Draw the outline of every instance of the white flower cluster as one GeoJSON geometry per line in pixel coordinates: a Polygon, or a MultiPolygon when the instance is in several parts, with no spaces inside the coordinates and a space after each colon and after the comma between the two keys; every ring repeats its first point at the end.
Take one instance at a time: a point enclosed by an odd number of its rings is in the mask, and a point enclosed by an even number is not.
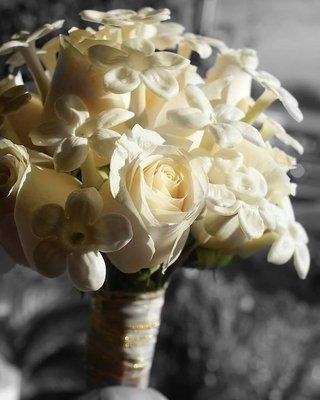
{"type": "Polygon", "coordinates": [[[63,21],[47,24],[33,33],[21,32],[0,47],[0,54],[10,54],[11,71],[26,64],[34,81],[34,94],[24,86],[20,74],[12,75],[0,82],[0,212],[6,224],[0,224],[1,244],[20,263],[25,264],[47,277],[55,277],[67,270],[72,281],[80,291],[97,290],[104,284],[106,270],[104,252],[111,263],[125,273],[134,273],[146,268],[164,270],[177,260],[184,248],[189,235],[193,236],[196,247],[204,247],[228,255],[247,256],[264,246],[271,245],[267,260],[275,264],[284,264],[292,258],[300,278],[306,278],[311,258],[307,247],[308,238],[302,226],[295,220],[290,201],[296,190],[287,173],[296,166],[295,159],[274,145],[274,138],[302,153],[303,147],[264,111],[277,99],[297,122],[302,120],[302,114],[294,97],[270,74],[259,70],[256,52],[250,49],[232,50],[219,40],[184,32],[184,26],[166,21],[171,17],[168,9],[157,10],[147,7],[137,12],[123,9],[104,12],[85,10],[80,14],[83,20],[98,24],[83,30],[74,27],[65,35],[53,38],[40,49],[36,47],[36,40],[62,27],[63,21]],[[214,65],[203,79],[189,61],[193,51],[203,58],[212,56],[212,47],[218,52],[214,65]],[[263,86],[263,93],[256,100],[251,96],[252,80],[263,86]]]}

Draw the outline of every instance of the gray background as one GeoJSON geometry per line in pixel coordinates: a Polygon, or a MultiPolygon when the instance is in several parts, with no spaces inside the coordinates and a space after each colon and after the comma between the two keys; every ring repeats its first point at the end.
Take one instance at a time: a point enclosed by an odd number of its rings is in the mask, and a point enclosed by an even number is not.
{"type": "MultiPolygon", "coordinates": [[[[290,120],[282,109],[275,107],[278,120],[304,144],[306,150],[294,175],[299,187],[295,205],[297,217],[307,228],[310,238],[312,254],[312,267],[306,282],[298,279],[291,264],[281,267],[267,265],[263,253],[249,260],[237,260],[229,267],[215,271],[198,271],[187,269],[175,273],[168,294],[151,383],[173,400],[282,400],[316,400],[320,398],[320,324],[319,320],[320,300],[319,247],[320,187],[319,183],[320,85],[320,0],[243,0],[197,1],[177,0],[148,2],[132,1],[63,1],[0,0],[1,33],[1,42],[19,29],[32,29],[46,22],[65,17],[70,27],[79,23],[78,12],[84,8],[108,9],[118,7],[137,8],[141,5],[160,7],[167,6],[172,9],[174,19],[185,24],[188,30],[224,39],[230,47],[253,47],[258,50],[262,68],[276,75],[299,99],[305,115],[305,121],[299,125],[290,120]]],[[[5,390],[21,392],[22,399],[74,399],[85,390],[85,364],[83,350],[88,313],[88,299],[81,299],[64,278],[57,280],[45,280],[19,267],[0,280],[0,398],[11,400],[5,390]]],[[[202,70],[213,60],[200,64],[202,70]]],[[[5,72],[4,61],[0,71],[5,72]]]]}

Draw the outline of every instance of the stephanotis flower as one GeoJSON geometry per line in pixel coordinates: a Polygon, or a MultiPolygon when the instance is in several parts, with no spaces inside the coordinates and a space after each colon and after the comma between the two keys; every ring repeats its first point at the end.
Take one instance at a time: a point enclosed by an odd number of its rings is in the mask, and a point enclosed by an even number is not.
{"type": "Polygon", "coordinates": [[[222,174],[226,174],[225,184],[220,184],[210,183],[207,201],[208,210],[225,217],[238,216],[238,224],[246,236],[250,240],[257,239],[261,237],[266,229],[275,229],[275,223],[272,205],[265,199],[268,191],[267,182],[261,173],[254,168],[250,167],[240,166],[240,168],[230,173],[226,171],[221,171],[222,174]]]}
{"type": "Polygon", "coordinates": [[[172,49],[179,45],[179,54],[189,59],[192,51],[197,52],[202,59],[208,58],[212,53],[212,47],[216,48],[222,53],[227,47],[222,41],[212,38],[187,32],[183,34],[185,29],[182,25],[172,22],[166,22],[154,26],[152,31],[151,28],[144,33],[144,37],[152,41],[156,48],[160,50],[172,49]]]}
{"type": "Polygon", "coordinates": [[[149,39],[154,45],[156,49],[161,50],[172,49],[176,47],[180,41],[183,33],[185,29],[183,25],[173,22],[166,22],[154,25],[148,30],[143,32],[143,37],[149,39]]]}
{"type": "MultiPolygon", "coordinates": [[[[279,99],[288,112],[296,121],[301,122],[303,117],[297,101],[288,91],[281,86],[281,82],[275,77],[266,71],[257,70],[258,64],[258,60],[256,51],[249,49],[228,49],[226,45],[220,49],[221,53],[228,58],[230,64],[236,64],[244,71],[248,74],[265,89],[264,95],[258,100],[256,105],[250,113],[250,109],[246,119],[247,122],[254,122],[255,118],[266,108],[272,104],[275,100],[279,99]]],[[[215,68],[208,71],[207,77],[210,81],[212,74],[215,74],[215,68]]]]}
{"type": "Polygon", "coordinates": [[[250,69],[246,71],[253,77],[253,79],[257,82],[264,88],[266,92],[265,97],[269,96],[269,104],[270,104],[277,99],[281,102],[291,117],[295,119],[297,122],[301,122],[303,119],[303,115],[299,107],[298,101],[295,98],[289,91],[282,87],[281,82],[275,77],[269,73],[265,71],[250,70],[250,69]]]}
{"type": "Polygon", "coordinates": [[[56,30],[61,29],[64,23],[64,20],[59,20],[51,24],[46,24],[36,30],[32,33],[26,31],[22,31],[12,36],[10,41],[3,44],[0,48],[0,55],[10,54],[14,52],[23,48],[27,48],[34,45],[35,41],[56,30]]]}
{"type": "Polygon", "coordinates": [[[263,121],[263,125],[261,131],[262,137],[263,135],[264,140],[271,140],[274,136],[280,141],[285,144],[295,149],[299,154],[303,154],[304,150],[303,146],[299,142],[286,132],[284,128],[280,124],[271,118],[267,118],[263,121]]]}
{"type": "Polygon", "coordinates": [[[179,45],[179,53],[187,58],[189,58],[192,51],[199,53],[200,58],[205,59],[211,56],[212,52],[212,47],[217,48],[221,52],[228,48],[223,42],[217,39],[212,38],[187,32],[182,36],[180,36],[179,45]]]}
{"type": "Polygon", "coordinates": [[[54,160],[55,168],[60,171],[69,172],[81,167],[87,157],[90,148],[102,157],[110,160],[115,141],[120,137],[120,134],[110,129],[132,118],[135,114],[124,109],[114,108],[91,118],[86,106],[80,98],[74,95],[67,95],[59,98],[55,104],[55,110],[58,120],[45,122],[38,127],[36,131],[32,132],[30,136],[34,144],[41,146],[57,146],[54,155],[54,160]]]}
{"type": "Polygon", "coordinates": [[[34,251],[33,257],[37,271],[43,275],[51,278],[59,276],[67,269],[71,280],[75,286],[82,291],[98,290],[104,284],[106,272],[105,262],[100,252],[108,253],[119,250],[131,240],[132,232],[130,223],[123,215],[112,213],[102,215],[103,201],[98,191],[92,187],[75,191],[70,194],[66,202],[65,209],[56,204],[45,204],[34,212],[32,220],[33,233],[41,239],[34,251]]]}
{"type": "Polygon", "coordinates": [[[203,92],[198,86],[190,85],[186,90],[186,97],[191,107],[171,110],[167,113],[168,119],[177,125],[189,129],[204,129],[213,134],[220,146],[226,148],[235,146],[241,142],[243,138],[259,146],[264,147],[264,142],[259,131],[250,125],[241,121],[245,114],[239,109],[235,107],[227,105],[221,105],[213,108],[203,92]]]}
{"type": "Polygon", "coordinates": [[[277,216],[277,224],[276,231],[279,235],[272,245],[268,255],[268,262],[269,262],[279,265],[284,264],[290,260],[293,256],[294,265],[298,274],[301,279],[305,279],[310,267],[310,254],[307,245],[308,241],[308,237],[305,230],[301,224],[295,220],[294,214],[290,200],[287,197],[280,205],[280,211],[277,216]]]}
{"type": "Polygon", "coordinates": [[[105,12],[98,11],[94,10],[85,10],[80,13],[80,15],[83,20],[100,24],[109,25],[120,27],[131,26],[137,23],[148,24],[152,24],[156,23],[170,19],[170,10],[166,8],[162,9],[156,10],[150,7],[145,7],[136,12],[132,10],[124,9],[118,9],[105,12]]]}
{"type": "MultiPolygon", "coordinates": [[[[246,141],[236,149],[221,149],[216,152],[211,160],[211,167],[209,168],[208,175],[210,183],[207,199],[207,208],[211,216],[205,225],[208,232],[216,237],[219,232],[215,232],[217,229],[217,221],[219,226],[224,220],[222,233],[225,235],[231,230],[240,227],[247,241],[258,239],[267,231],[274,231],[276,227],[277,206],[271,200],[275,197],[280,198],[279,188],[283,191],[283,182],[277,178],[277,173],[274,168],[272,159],[267,154],[268,148],[255,148],[246,141]],[[261,161],[263,152],[265,152],[265,158],[269,157],[269,161],[265,167],[261,161]],[[248,154],[246,151],[249,146],[253,147],[248,154]],[[261,164],[257,166],[254,161],[256,157],[256,161],[261,164]],[[257,154],[252,153],[255,149],[257,154]]],[[[288,192],[285,192],[282,196],[286,196],[288,192]]]]}
{"type": "Polygon", "coordinates": [[[43,68],[40,62],[36,51],[35,42],[39,39],[56,30],[61,29],[64,23],[64,20],[59,20],[51,24],[46,24],[41,27],[32,33],[26,31],[22,31],[12,36],[11,40],[3,44],[0,48],[0,55],[5,55],[14,54],[17,52],[21,53],[27,64],[30,71],[34,78],[43,99],[44,100],[48,91],[49,85],[48,79],[44,72],[43,68]]]}
{"type": "Polygon", "coordinates": [[[107,45],[100,45],[92,46],[89,50],[89,57],[95,64],[107,70],[104,79],[105,90],[118,94],[131,92],[143,83],[152,91],[159,96],[168,99],[176,96],[180,90],[176,79],[169,70],[180,70],[188,66],[190,62],[181,56],[170,52],[155,52],[155,47],[150,41],[143,39],[131,39],[124,42],[121,47],[121,50],[107,45]]]}

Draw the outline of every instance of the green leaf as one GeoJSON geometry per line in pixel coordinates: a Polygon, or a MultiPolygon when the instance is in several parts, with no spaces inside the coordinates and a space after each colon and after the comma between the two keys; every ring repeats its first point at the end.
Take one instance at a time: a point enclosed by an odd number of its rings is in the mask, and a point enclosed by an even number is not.
{"type": "Polygon", "coordinates": [[[221,252],[210,249],[204,248],[198,248],[197,251],[197,260],[200,268],[207,268],[217,266],[224,267],[229,265],[233,259],[233,255],[229,255],[221,253],[221,252]]]}
{"type": "Polygon", "coordinates": [[[217,263],[216,262],[217,257],[216,252],[210,249],[204,248],[198,248],[197,251],[197,257],[198,263],[201,268],[205,268],[213,266],[217,263]]]}

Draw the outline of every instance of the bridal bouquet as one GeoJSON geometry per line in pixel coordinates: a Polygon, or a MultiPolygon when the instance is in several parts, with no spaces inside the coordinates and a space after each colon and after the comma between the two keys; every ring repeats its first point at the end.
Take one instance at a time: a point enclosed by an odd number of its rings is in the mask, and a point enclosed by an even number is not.
{"type": "Polygon", "coordinates": [[[188,257],[195,254],[201,267],[223,263],[235,256],[245,257],[269,245],[268,262],[282,265],[291,259],[300,278],[307,277],[310,261],[305,230],[295,219],[290,198],[297,191],[288,174],[296,165],[296,160],[277,145],[281,143],[292,147],[301,154],[304,148],[265,110],[276,101],[280,101],[288,113],[298,122],[302,120],[302,114],[295,99],[274,76],[258,68],[256,51],[249,49],[231,49],[217,39],[186,33],[182,25],[166,21],[171,17],[168,9],[143,8],[137,12],[123,9],[104,12],[86,10],[81,13],[82,19],[95,25],[84,29],[72,28],[65,34],[53,37],[41,47],[36,46],[38,40],[62,28],[63,21],[47,24],[32,33],[24,31],[18,33],[0,47],[0,55],[6,55],[11,74],[0,82],[0,243],[15,263],[26,266],[49,278],[54,278],[66,272],[74,286],[82,292],[95,291],[88,355],[89,366],[96,382],[111,380],[146,386],[154,349],[166,281],[172,270],[185,262],[188,257]],[[202,78],[189,60],[195,52],[202,59],[211,57],[214,49],[217,56],[213,65],[202,78]],[[261,88],[259,97],[253,98],[251,94],[252,83],[261,88]],[[26,66],[33,80],[23,81],[21,71],[26,66]]]}

